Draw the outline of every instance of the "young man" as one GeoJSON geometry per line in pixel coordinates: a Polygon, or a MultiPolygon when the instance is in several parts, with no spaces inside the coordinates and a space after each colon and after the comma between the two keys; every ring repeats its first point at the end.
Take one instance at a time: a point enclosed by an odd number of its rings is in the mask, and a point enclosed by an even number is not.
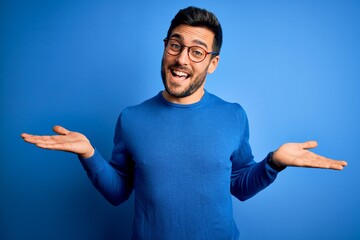
{"type": "Polygon", "coordinates": [[[85,136],[80,133],[69,131],[59,126],[53,127],[58,136],[39,136],[22,134],[23,139],[42,148],[72,152],[78,155],[93,184],[111,204],[117,205],[127,200],[134,189],[135,193],[135,215],[133,229],[133,239],[239,239],[239,232],[233,219],[231,194],[241,200],[250,198],[273,182],[279,172],[288,166],[327,168],[342,170],[346,162],[333,160],[317,155],[307,150],[316,147],[316,142],[294,143],[286,143],[274,152],[269,153],[263,161],[255,162],[249,144],[249,130],[246,114],[240,105],[226,102],[204,90],[207,74],[214,72],[218,64],[222,40],[222,32],[220,24],[213,14],[203,9],[190,7],[179,11],[172,21],[165,40],[161,71],[165,90],[139,105],[127,108],[121,113],[116,126],[113,152],[110,162],[106,162],[85,136]]]}

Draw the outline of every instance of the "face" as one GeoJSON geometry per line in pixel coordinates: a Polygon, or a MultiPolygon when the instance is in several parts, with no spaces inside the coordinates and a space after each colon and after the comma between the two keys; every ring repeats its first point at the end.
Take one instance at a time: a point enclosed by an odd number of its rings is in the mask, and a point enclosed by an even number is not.
{"type": "MultiPolygon", "coordinates": [[[[202,62],[196,63],[190,60],[188,54],[188,48],[185,47],[179,55],[175,56],[171,55],[164,51],[162,62],[161,73],[166,93],[170,97],[174,99],[187,98],[202,98],[207,73],[212,73],[217,67],[219,56],[212,57],[209,53],[202,62]]],[[[213,51],[212,47],[214,39],[214,33],[203,27],[194,27],[186,25],[180,25],[173,30],[170,36],[171,39],[175,39],[185,46],[200,46],[208,52],[213,51]]]]}

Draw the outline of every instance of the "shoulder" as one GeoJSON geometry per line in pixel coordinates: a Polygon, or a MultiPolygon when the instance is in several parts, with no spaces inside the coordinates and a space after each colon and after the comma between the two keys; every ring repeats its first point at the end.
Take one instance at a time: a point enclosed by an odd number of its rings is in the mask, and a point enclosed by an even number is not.
{"type": "Polygon", "coordinates": [[[139,104],[131,106],[129,106],[123,109],[118,116],[117,123],[117,125],[121,125],[123,127],[133,126],[135,124],[143,124],[149,121],[161,111],[163,104],[161,99],[159,94],[156,95],[146,100],[139,104]]]}
{"type": "Polygon", "coordinates": [[[161,105],[161,99],[159,98],[159,94],[156,95],[146,100],[139,104],[131,106],[126,107],[121,113],[120,115],[129,115],[147,112],[150,111],[152,111],[161,105]]]}
{"type": "Polygon", "coordinates": [[[208,92],[209,98],[209,104],[213,107],[219,111],[224,114],[227,113],[235,115],[238,117],[242,118],[246,118],[246,112],[245,110],[239,103],[226,101],[219,97],[213,94],[209,93],[208,92]]]}

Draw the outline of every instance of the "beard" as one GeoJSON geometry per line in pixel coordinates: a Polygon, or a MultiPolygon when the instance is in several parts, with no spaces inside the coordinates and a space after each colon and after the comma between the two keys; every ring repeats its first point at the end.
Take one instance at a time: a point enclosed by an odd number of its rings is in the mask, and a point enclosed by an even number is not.
{"type": "MultiPolygon", "coordinates": [[[[161,75],[163,84],[166,91],[170,96],[177,98],[183,98],[191,95],[199,89],[204,83],[206,78],[208,67],[202,72],[197,75],[190,83],[190,84],[183,89],[180,89],[181,85],[177,83],[173,82],[170,81],[167,77],[165,70],[164,60],[163,58],[161,65],[161,75]]],[[[177,63],[174,64],[169,66],[168,65],[168,69],[175,68],[180,69],[184,69],[184,67],[177,63]]]]}

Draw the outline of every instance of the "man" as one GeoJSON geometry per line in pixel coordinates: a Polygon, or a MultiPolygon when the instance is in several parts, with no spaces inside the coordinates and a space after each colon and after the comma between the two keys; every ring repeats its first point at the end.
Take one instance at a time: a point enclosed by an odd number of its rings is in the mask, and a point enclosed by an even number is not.
{"type": "Polygon", "coordinates": [[[216,17],[211,13],[203,9],[191,7],[179,11],[172,21],[164,42],[164,50],[161,69],[161,74],[165,89],[154,97],[136,106],[127,108],[120,114],[116,127],[111,162],[106,161],[83,134],[69,131],[60,126],[55,126],[54,131],[60,135],[53,136],[38,136],[22,133],[24,140],[41,148],[66,151],[77,154],[93,184],[110,203],[117,205],[126,201],[134,189],[135,193],[135,214],[133,228],[133,239],[239,239],[239,233],[232,215],[232,203],[231,194],[241,200],[250,198],[273,182],[279,172],[289,166],[325,168],[341,170],[347,163],[343,161],[332,160],[315,154],[307,150],[316,147],[316,142],[294,143],[284,144],[275,151],[268,154],[263,161],[255,162],[249,144],[249,129],[246,114],[240,105],[226,102],[208,92],[204,88],[207,74],[214,72],[219,62],[219,57],[222,41],[222,29],[216,17]]]}

